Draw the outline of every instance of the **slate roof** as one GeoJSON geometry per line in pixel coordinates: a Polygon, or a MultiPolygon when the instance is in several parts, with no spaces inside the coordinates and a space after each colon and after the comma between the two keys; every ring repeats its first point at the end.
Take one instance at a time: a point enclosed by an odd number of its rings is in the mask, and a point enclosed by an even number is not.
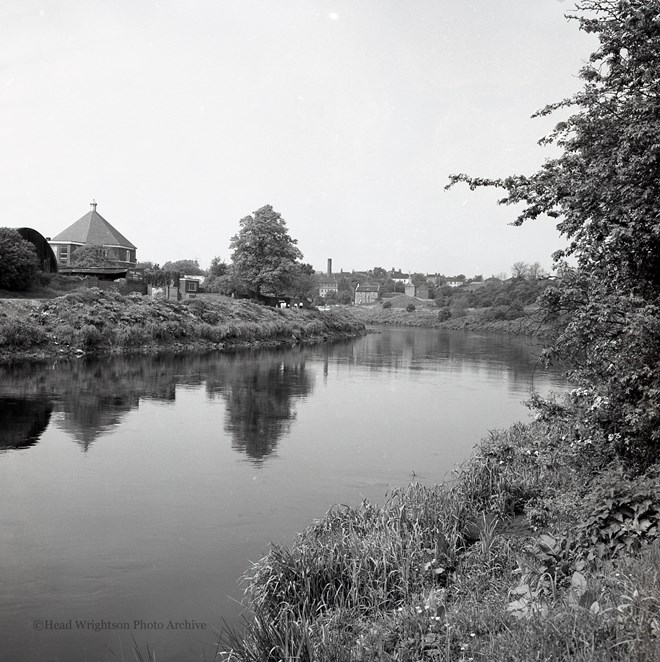
{"type": "Polygon", "coordinates": [[[90,211],[81,218],[50,240],[52,242],[68,242],[80,244],[88,244],[110,246],[118,246],[123,248],[136,249],[134,245],[96,211],[96,203],[92,202],[90,211]]]}

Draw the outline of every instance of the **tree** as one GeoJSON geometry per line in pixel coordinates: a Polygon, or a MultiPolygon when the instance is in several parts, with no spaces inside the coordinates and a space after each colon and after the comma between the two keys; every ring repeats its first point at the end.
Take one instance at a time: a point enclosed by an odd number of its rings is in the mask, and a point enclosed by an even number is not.
{"type": "Polygon", "coordinates": [[[307,264],[295,263],[292,269],[289,278],[289,293],[293,296],[299,299],[304,303],[312,300],[314,294],[318,289],[318,278],[312,265],[307,264]]]}
{"type": "Polygon", "coordinates": [[[512,278],[517,279],[522,279],[526,278],[529,274],[529,265],[522,261],[518,261],[513,264],[511,268],[512,278]]]}
{"type": "Polygon", "coordinates": [[[233,250],[232,259],[238,281],[255,297],[264,292],[280,294],[287,290],[297,260],[302,259],[302,254],[296,246],[297,240],[290,238],[284,219],[269,204],[240,220],[240,232],[232,238],[230,246],[233,250]]]}
{"type": "Polygon", "coordinates": [[[547,275],[544,269],[543,269],[538,261],[528,265],[528,277],[532,279],[537,279],[542,278],[547,275]]]}
{"type": "Polygon", "coordinates": [[[117,266],[117,262],[107,257],[105,249],[101,245],[89,244],[76,247],[72,252],[70,260],[70,266],[81,268],[108,268],[117,266]]]}
{"type": "Polygon", "coordinates": [[[17,231],[9,228],[0,228],[0,289],[15,291],[22,291],[27,290],[36,278],[38,267],[38,259],[34,245],[28,241],[23,239],[17,231]]]}
{"type": "Polygon", "coordinates": [[[163,264],[162,270],[168,272],[176,272],[182,275],[184,274],[189,275],[204,275],[205,271],[200,266],[198,260],[186,259],[174,261],[169,261],[163,264]]]}
{"type": "Polygon", "coordinates": [[[599,45],[579,74],[584,86],[573,97],[545,107],[536,115],[547,115],[562,108],[574,111],[541,142],[558,145],[562,154],[546,162],[537,173],[493,180],[453,174],[448,186],[464,181],[472,188],[491,185],[506,191],[501,205],[523,204],[514,226],[546,215],[557,220],[557,228],[569,241],[568,248],[554,254],[560,285],[547,288],[542,297],[546,311],[557,321],[557,338],[546,353],[547,359],[567,361],[571,368],[569,375],[577,386],[569,403],[579,442],[594,443],[631,460],[651,462],[657,459],[660,426],[660,86],[660,0],[582,0],[575,17],[581,29],[598,37],[599,45]],[[573,257],[576,266],[569,266],[564,258],[573,257]]]}

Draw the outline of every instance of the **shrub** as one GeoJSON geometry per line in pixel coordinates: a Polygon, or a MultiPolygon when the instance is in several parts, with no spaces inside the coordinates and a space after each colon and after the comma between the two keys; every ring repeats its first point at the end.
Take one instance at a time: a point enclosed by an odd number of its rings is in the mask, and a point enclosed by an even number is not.
{"type": "Polygon", "coordinates": [[[77,339],[79,344],[86,348],[94,348],[99,346],[102,341],[102,333],[97,327],[91,324],[84,324],[77,334],[77,339]]]}
{"type": "Polygon", "coordinates": [[[437,318],[439,322],[443,322],[450,319],[452,315],[449,307],[443,307],[438,311],[437,318]]]}
{"type": "Polygon", "coordinates": [[[145,329],[141,327],[131,326],[123,326],[118,328],[115,335],[116,342],[122,347],[138,347],[148,343],[149,339],[145,329]]]}
{"type": "Polygon", "coordinates": [[[606,558],[618,556],[639,549],[643,543],[653,541],[658,537],[660,524],[660,482],[657,475],[651,473],[648,477],[632,479],[618,475],[606,478],[599,482],[587,502],[588,516],[579,529],[584,545],[590,550],[589,558],[606,558]]]}
{"type": "Polygon", "coordinates": [[[406,307],[406,311],[410,313],[410,312],[414,312],[416,309],[415,305],[413,303],[409,303],[406,307]]]}
{"type": "Polygon", "coordinates": [[[0,346],[28,348],[43,343],[48,339],[45,330],[41,327],[34,323],[29,321],[21,321],[9,319],[3,320],[0,319],[0,346]]]}
{"type": "Polygon", "coordinates": [[[38,268],[38,260],[34,245],[23,239],[17,231],[9,228],[0,228],[0,288],[15,291],[22,291],[27,289],[35,280],[38,268]]]}
{"type": "Polygon", "coordinates": [[[392,303],[391,300],[385,300],[382,304],[382,308],[384,309],[388,309],[392,307],[392,303]]]}

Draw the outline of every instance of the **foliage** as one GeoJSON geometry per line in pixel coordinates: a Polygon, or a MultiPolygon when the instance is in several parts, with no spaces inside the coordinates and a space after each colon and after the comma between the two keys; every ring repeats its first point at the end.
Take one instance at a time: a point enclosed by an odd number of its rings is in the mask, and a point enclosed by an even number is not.
{"type": "Polygon", "coordinates": [[[581,29],[598,37],[600,44],[580,73],[584,88],[569,99],[545,107],[537,115],[547,115],[562,108],[574,110],[542,143],[558,145],[561,155],[546,161],[539,171],[529,176],[517,175],[497,180],[453,175],[449,185],[465,181],[470,187],[493,186],[506,190],[501,204],[524,206],[513,225],[546,216],[557,219],[557,228],[569,241],[568,248],[555,254],[562,281],[546,293],[543,302],[558,326],[556,341],[546,354],[547,360],[567,362],[572,368],[571,377],[583,389],[575,410],[581,417],[585,438],[610,446],[629,460],[645,464],[655,460],[660,439],[660,224],[660,82],[657,73],[660,68],[660,0],[582,0],[576,18],[581,29]],[[571,268],[564,261],[569,256],[576,261],[571,268]]]}
{"type": "Polygon", "coordinates": [[[175,272],[181,275],[203,275],[206,273],[202,270],[197,259],[183,259],[175,261],[167,261],[162,266],[162,270],[168,272],[175,272]]]}
{"type": "Polygon", "coordinates": [[[588,516],[580,525],[579,530],[590,560],[624,555],[640,548],[642,544],[655,540],[659,536],[660,514],[660,505],[657,500],[660,483],[657,476],[652,474],[642,479],[636,478],[632,480],[621,475],[599,481],[586,506],[588,516]]]}
{"type": "Polygon", "coordinates": [[[106,250],[102,245],[86,244],[81,246],[76,247],[72,252],[70,260],[70,266],[82,268],[94,268],[113,267],[117,265],[117,262],[106,256],[106,250]]]}
{"type": "Polygon", "coordinates": [[[204,290],[207,292],[214,292],[228,295],[237,290],[237,284],[235,281],[233,266],[227,264],[218,257],[214,257],[209,268],[207,277],[204,283],[204,290]]]}
{"type": "Polygon", "coordinates": [[[406,307],[406,311],[410,313],[410,312],[414,312],[416,309],[415,305],[412,303],[408,303],[406,307]]]}
{"type": "Polygon", "coordinates": [[[24,291],[34,282],[38,268],[38,261],[36,251],[33,244],[23,239],[17,231],[9,228],[0,228],[0,289],[16,291],[24,291]]]}
{"type": "Polygon", "coordinates": [[[232,259],[237,279],[243,287],[256,296],[262,293],[282,294],[289,290],[293,276],[300,273],[296,265],[302,254],[296,245],[298,241],[291,238],[283,218],[271,205],[267,205],[240,220],[240,232],[231,239],[232,259]]]}
{"type": "Polygon", "coordinates": [[[311,264],[295,263],[292,267],[289,274],[288,293],[297,299],[306,302],[310,300],[318,289],[318,279],[311,264]]]}

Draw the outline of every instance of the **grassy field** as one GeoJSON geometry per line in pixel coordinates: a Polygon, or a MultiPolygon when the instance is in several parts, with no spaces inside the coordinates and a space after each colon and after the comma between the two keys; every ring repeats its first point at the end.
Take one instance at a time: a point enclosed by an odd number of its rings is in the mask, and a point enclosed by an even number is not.
{"type": "Polygon", "coordinates": [[[365,331],[362,323],[342,309],[325,312],[291,309],[275,309],[247,301],[238,301],[217,294],[179,302],[148,298],[137,294],[124,295],[112,290],[103,291],[93,288],[77,290],[55,298],[0,299],[0,361],[89,353],[151,352],[160,350],[225,349],[258,345],[274,345],[327,340],[333,338],[359,335],[365,331]]]}

